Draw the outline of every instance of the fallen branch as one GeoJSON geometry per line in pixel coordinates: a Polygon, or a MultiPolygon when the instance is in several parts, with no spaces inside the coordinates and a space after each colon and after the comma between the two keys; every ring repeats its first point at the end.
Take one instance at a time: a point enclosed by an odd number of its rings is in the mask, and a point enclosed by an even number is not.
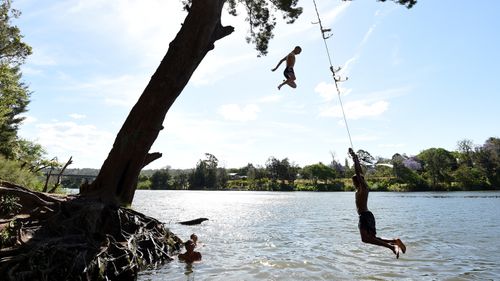
{"type": "Polygon", "coordinates": [[[208,218],[200,218],[196,219],[187,221],[178,222],[179,224],[186,225],[195,225],[200,224],[204,221],[209,220],[208,218]]]}

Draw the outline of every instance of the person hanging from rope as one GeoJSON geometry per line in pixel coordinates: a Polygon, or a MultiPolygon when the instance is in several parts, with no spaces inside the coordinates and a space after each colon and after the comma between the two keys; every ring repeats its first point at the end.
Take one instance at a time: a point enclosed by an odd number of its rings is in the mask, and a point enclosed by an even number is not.
{"type": "Polygon", "coordinates": [[[376,225],[374,216],[372,212],[368,210],[367,204],[369,191],[367,184],[362,174],[361,166],[358,157],[350,147],[349,152],[353,159],[356,174],[351,178],[356,189],[355,200],[357,210],[359,217],[359,221],[358,226],[362,242],[385,247],[391,249],[398,259],[400,252],[405,253],[407,248],[399,238],[391,239],[384,239],[376,236],[376,225]]]}
{"type": "Polygon", "coordinates": [[[286,84],[293,88],[296,88],[297,86],[295,82],[296,78],[294,71],[295,60],[295,56],[301,53],[302,50],[300,46],[296,46],[289,54],[282,59],[281,59],[277,65],[274,69],[272,69],[273,72],[278,69],[279,66],[285,61],[286,61],[286,67],[283,73],[286,79],[279,85],[278,86],[278,90],[280,90],[282,86],[286,84]]]}

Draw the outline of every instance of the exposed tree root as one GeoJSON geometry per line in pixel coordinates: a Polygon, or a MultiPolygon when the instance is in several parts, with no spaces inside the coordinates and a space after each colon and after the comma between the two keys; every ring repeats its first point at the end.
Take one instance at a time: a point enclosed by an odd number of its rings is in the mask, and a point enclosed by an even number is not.
{"type": "Polygon", "coordinates": [[[23,207],[19,213],[0,214],[0,280],[135,280],[138,272],[172,260],[171,256],[180,250],[181,240],[173,234],[158,221],[130,209],[113,207],[99,202],[73,196],[63,197],[36,192],[8,183],[0,181],[0,196],[16,196],[23,207]]]}

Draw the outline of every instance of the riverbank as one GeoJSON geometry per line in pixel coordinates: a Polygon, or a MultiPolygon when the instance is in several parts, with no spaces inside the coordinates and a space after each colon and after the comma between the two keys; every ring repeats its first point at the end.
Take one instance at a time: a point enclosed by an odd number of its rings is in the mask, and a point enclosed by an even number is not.
{"type": "Polygon", "coordinates": [[[31,191],[20,186],[2,181],[0,185],[0,197],[4,202],[9,202],[8,206],[3,204],[0,215],[0,280],[135,280],[139,271],[154,268],[159,265],[171,261],[173,256],[180,250],[180,239],[159,221],[128,208],[110,206],[73,195],[61,196],[31,191]]]}

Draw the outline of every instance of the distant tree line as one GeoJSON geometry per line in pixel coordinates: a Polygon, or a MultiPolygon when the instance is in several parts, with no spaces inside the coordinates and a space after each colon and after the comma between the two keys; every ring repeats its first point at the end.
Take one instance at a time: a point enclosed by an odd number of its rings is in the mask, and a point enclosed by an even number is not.
{"type": "MultiPolygon", "coordinates": [[[[429,148],[414,156],[396,153],[390,158],[373,157],[369,152],[362,150],[357,152],[362,162],[366,178],[372,190],[389,191],[418,191],[483,190],[500,189],[500,138],[491,137],[482,145],[474,145],[472,141],[466,139],[458,142],[456,151],[448,151],[442,148],[429,148]]],[[[228,168],[220,167],[217,157],[206,152],[205,159],[200,159],[193,169],[177,170],[169,167],[156,170],[146,170],[141,173],[138,184],[138,189],[203,190],[244,190],[267,191],[340,191],[353,189],[350,179],[354,172],[346,158],[343,165],[333,158],[331,162],[326,164],[320,162],[302,167],[295,164],[287,158],[281,160],[271,156],[262,166],[250,163],[240,168],[228,168]]],[[[76,188],[86,179],[71,178],[63,180],[63,185],[76,188]]],[[[98,170],[69,169],[67,173],[97,174],[98,170]]]]}

